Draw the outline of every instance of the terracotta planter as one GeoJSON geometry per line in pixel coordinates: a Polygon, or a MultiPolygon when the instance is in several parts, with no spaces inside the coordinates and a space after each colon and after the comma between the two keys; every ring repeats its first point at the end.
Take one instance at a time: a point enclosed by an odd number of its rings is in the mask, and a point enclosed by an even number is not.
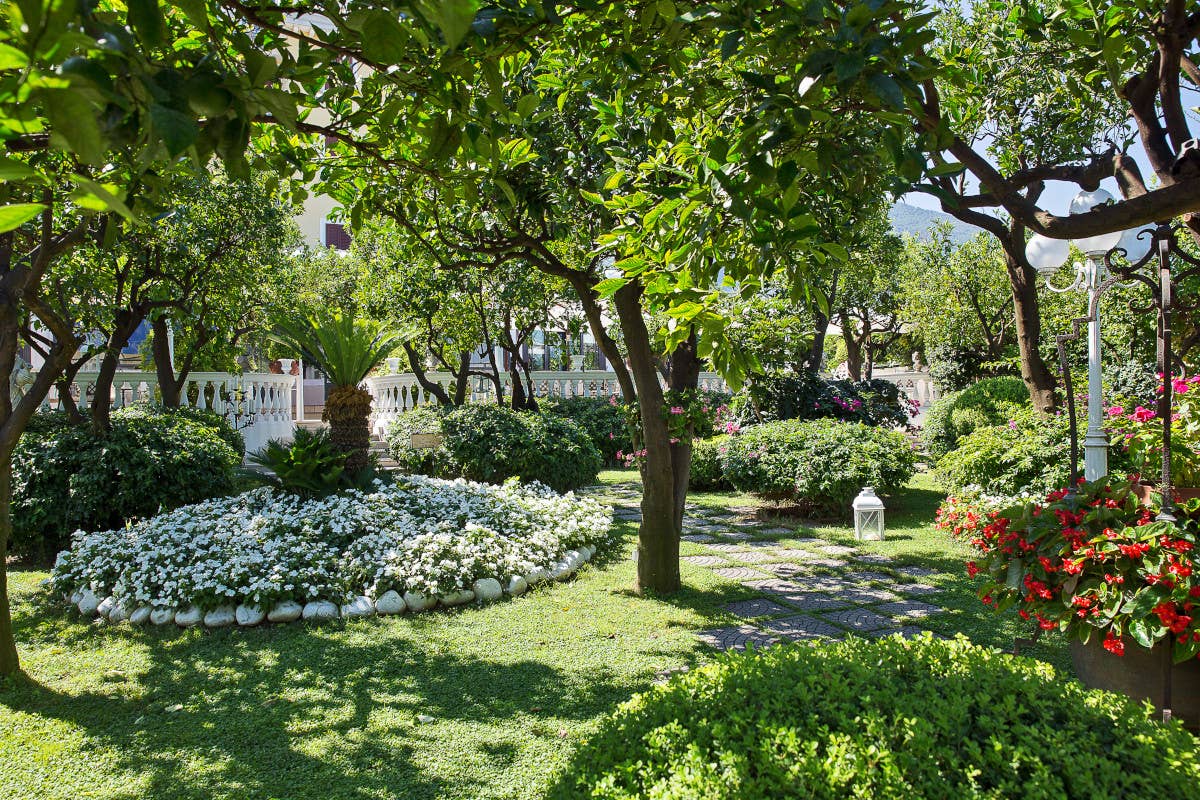
{"type": "MultiPolygon", "coordinates": [[[[1161,712],[1165,695],[1167,670],[1170,663],[1170,650],[1167,644],[1160,644],[1149,650],[1138,645],[1126,636],[1124,656],[1115,655],[1102,648],[1103,635],[1094,634],[1087,645],[1072,640],[1071,653],[1074,670],[1081,681],[1088,687],[1119,692],[1139,700],[1150,700],[1161,712]]],[[[1193,730],[1200,728],[1200,660],[1194,659],[1170,666],[1170,706],[1172,715],[1193,730]]]]}
{"type": "MultiPolygon", "coordinates": [[[[1157,484],[1143,482],[1133,485],[1132,492],[1142,505],[1149,505],[1151,496],[1158,491],[1157,484]]],[[[1200,498],[1200,487],[1174,487],[1173,496],[1176,503],[1181,503],[1191,499],[1200,498]]]]}

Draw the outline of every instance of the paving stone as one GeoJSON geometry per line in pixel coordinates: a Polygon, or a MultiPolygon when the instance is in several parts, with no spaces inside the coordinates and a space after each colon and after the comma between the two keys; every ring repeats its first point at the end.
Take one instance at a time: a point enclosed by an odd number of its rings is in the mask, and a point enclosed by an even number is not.
{"type": "Polygon", "coordinates": [[[913,577],[926,577],[932,575],[937,574],[936,570],[924,567],[916,566],[897,567],[897,571],[905,575],[913,577]]]}
{"type": "Polygon", "coordinates": [[[743,582],[743,586],[760,591],[774,594],[795,593],[799,593],[803,591],[799,585],[794,583],[776,578],[759,578],[757,579],[743,582]]]}
{"type": "Polygon", "coordinates": [[[857,603],[875,603],[900,600],[899,596],[887,590],[871,587],[854,586],[835,591],[838,596],[857,603]]]}
{"type": "Polygon", "coordinates": [[[723,557],[715,555],[693,555],[691,556],[683,556],[681,560],[698,566],[711,567],[720,566],[727,563],[723,557]]]}
{"type": "Polygon", "coordinates": [[[872,581],[890,583],[894,582],[894,578],[889,575],[877,572],[867,571],[852,571],[842,573],[842,576],[848,580],[862,582],[867,582],[872,581]]]}
{"type": "Polygon", "coordinates": [[[717,542],[707,545],[707,548],[721,552],[741,552],[746,549],[744,545],[722,542],[717,542]]]}
{"type": "Polygon", "coordinates": [[[760,571],[746,567],[726,567],[724,568],[718,568],[713,570],[714,574],[724,578],[735,580],[750,580],[763,577],[763,575],[760,571]]]}
{"type": "Polygon", "coordinates": [[[816,549],[830,555],[843,555],[850,554],[855,552],[855,548],[849,546],[834,544],[822,544],[816,546],[816,549]]]}
{"type": "Polygon", "coordinates": [[[829,623],[808,615],[796,615],[791,617],[785,617],[768,621],[764,625],[768,630],[794,640],[817,640],[843,637],[845,632],[829,623]]]}
{"type": "Polygon", "coordinates": [[[920,619],[933,614],[942,613],[944,609],[934,605],[915,600],[907,599],[876,606],[874,610],[891,616],[912,619],[920,619]]]}
{"type": "Polygon", "coordinates": [[[807,568],[798,564],[792,563],[777,563],[773,564],[766,564],[763,568],[773,573],[782,577],[791,577],[798,574],[804,574],[808,572],[807,568]]]}
{"type": "Polygon", "coordinates": [[[683,534],[681,539],[695,543],[708,543],[716,541],[714,536],[706,534],[683,534]]]}
{"type": "Polygon", "coordinates": [[[893,588],[897,591],[903,594],[919,596],[927,596],[941,593],[943,590],[937,587],[921,583],[896,583],[893,588]]]}
{"type": "Polygon", "coordinates": [[[759,540],[749,540],[745,542],[745,546],[755,548],[772,548],[778,546],[778,541],[767,539],[761,539],[759,540]]]}
{"type": "Polygon", "coordinates": [[[856,632],[862,633],[887,629],[894,629],[896,626],[894,622],[888,618],[869,610],[858,608],[854,608],[841,611],[824,612],[820,615],[822,619],[835,623],[856,632]]]}
{"type": "Polygon", "coordinates": [[[777,557],[786,559],[802,561],[816,556],[805,550],[793,548],[781,548],[773,552],[777,557]]]}
{"type": "Polygon", "coordinates": [[[772,527],[768,528],[762,529],[762,533],[774,535],[781,535],[794,533],[794,529],[785,527],[772,527]]]}
{"type": "Polygon", "coordinates": [[[741,541],[748,540],[752,538],[750,533],[730,531],[724,531],[720,534],[723,538],[741,541]]]}
{"type": "Polygon", "coordinates": [[[774,557],[769,551],[759,550],[753,550],[744,552],[730,553],[728,558],[745,563],[755,563],[755,564],[772,561],[774,557]]]}
{"type": "Polygon", "coordinates": [[[753,644],[755,648],[767,647],[779,641],[778,637],[773,636],[750,625],[746,624],[740,626],[700,631],[697,635],[702,642],[720,650],[744,650],[747,644],[753,644]]]}
{"type": "Polygon", "coordinates": [[[825,611],[848,608],[854,604],[840,596],[815,592],[793,591],[776,593],[776,597],[801,611],[825,611]]]}
{"type": "Polygon", "coordinates": [[[836,575],[814,574],[795,577],[794,582],[801,586],[803,590],[810,591],[835,592],[850,591],[861,587],[836,575]]]}
{"type": "Polygon", "coordinates": [[[855,560],[866,563],[875,564],[890,564],[893,560],[885,555],[870,553],[856,555],[854,556],[855,560]]]}
{"type": "Polygon", "coordinates": [[[786,613],[791,610],[765,598],[756,598],[748,600],[734,602],[723,606],[725,610],[738,616],[747,618],[776,615],[786,613]]]}
{"type": "Polygon", "coordinates": [[[922,628],[910,625],[906,625],[896,629],[889,629],[887,628],[863,633],[864,636],[871,638],[880,638],[897,634],[906,639],[917,638],[927,632],[922,628]]]}

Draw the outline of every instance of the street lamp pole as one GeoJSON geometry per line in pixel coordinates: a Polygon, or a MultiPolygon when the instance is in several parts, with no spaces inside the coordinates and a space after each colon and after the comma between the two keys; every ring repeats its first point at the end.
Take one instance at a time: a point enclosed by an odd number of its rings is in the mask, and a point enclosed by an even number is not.
{"type": "Polygon", "coordinates": [[[1087,293],[1090,312],[1088,327],[1088,411],[1087,429],[1084,439],[1084,472],[1086,481],[1095,481],[1108,474],[1108,438],[1103,426],[1104,414],[1102,399],[1103,388],[1102,383],[1099,294],[1103,270],[1103,253],[1088,253],[1083,268],[1083,275],[1087,293]]]}

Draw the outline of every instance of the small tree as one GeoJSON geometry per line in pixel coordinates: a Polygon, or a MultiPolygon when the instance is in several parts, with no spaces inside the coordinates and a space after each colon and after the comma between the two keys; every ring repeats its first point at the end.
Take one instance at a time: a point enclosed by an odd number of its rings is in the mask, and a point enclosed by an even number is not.
{"type": "Polygon", "coordinates": [[[359,386],[370,372],[401,345],[400,336],[380,322],[357,318],[338,312],[326,312],[276,322],[273,339],[288,347],[325,374],[334,387],[327,397],[322,419],[330,424],[332,445],[346,455],[346,470],[352,473],[369,467],[371,395],[359,386]]]}

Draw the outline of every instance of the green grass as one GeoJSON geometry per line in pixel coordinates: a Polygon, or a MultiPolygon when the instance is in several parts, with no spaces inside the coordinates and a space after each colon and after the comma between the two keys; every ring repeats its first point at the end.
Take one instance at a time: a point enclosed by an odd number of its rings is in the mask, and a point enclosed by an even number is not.
{"type": "MultiPolygon", "coordinates": [[[[698,663],[709,655],[693,638],[697,629],[736,622],[720,606],[753,593],[702,568],[683,564],[684,591],[665,599],[632,595],[634,526],[622,523],[620,543],[570,581],[487,607],[319,626],[297,625],[216,631],[143,631],[83,622],[49,604],[39,586],[46,573],[19,569],[10,574],[19,644],[27,677],[0,686],[0,799],[45,800],[60,798],[262,798],[330,800],[369,798],[505,798],[542,796],[600,717],[669,668],[698,663]]],[[[929,624],[941,633],[965,632],[976,642],[1011,649],[1013,634],[1028,632],[993,617],[979,603],[962,569],[964,551],[930,526],[940,494],[920,475],[903,494],[889,499],[888,540],[867,546],[904,563],[934,567],[940,573],[924,580],[946,590],[932,600],[952,610],[929,624]]],[[[693,497],[698,510],[757,505],[746,495],[719,493],[693,497]]],[[[847,526],[800,527],[797,534],[851,541],[847,526]]],[[[1062,664],[1063,646],[1053,641],[1030,650],[1030,654],[1062,664]]],[[[637,480],[632,472],[608,471],[600,477],[606,487],[637,480]]]]}

